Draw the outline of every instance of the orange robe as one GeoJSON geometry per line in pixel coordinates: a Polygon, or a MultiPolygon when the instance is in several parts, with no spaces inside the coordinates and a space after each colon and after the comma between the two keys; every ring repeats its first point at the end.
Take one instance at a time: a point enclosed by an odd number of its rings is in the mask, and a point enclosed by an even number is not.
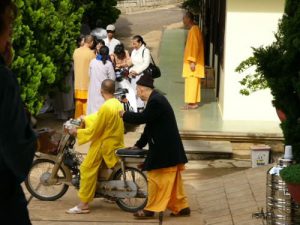
{"type": "Polygon", "coordinates": [[[171,210],[175,215],[181,210],[185,208],[189,207],[188,201],[185,193],[181,176],[181,171],[184,170],[184,165],[178,165],[171,167],[158,169],[147,171],[148,189],[148,200],[145,209],[154,212],[161,212],[167,209],[171,210]]]}
{"type": "Polygon", "coordinates": [[[183,66],[183,70],[182,75],[185,79],[185,103],[196,103],[200,102],[200,85],[201,83],[199,79],[204,78],[205,74],[204,55],[204,49],[202,33],[200,29],[197,25],[193,25],[190,29],[188,33],[187,40],[184,53],[183,66]],[[190,62],[194,62],[196,66],[195,71],[190,70],[190,62]]]}
{"type": "Polygon", "coordinates": [[[73,52],[74,68],[74,74],[75,102],[75,116],[73,117],[77,118],[82,115],[86,115],[86,109],[88,92],[89,80],[89,68],[91,60],[95,58],[96,56],[93,50],[85,46],[75,49],[74,54],[73,52]]]}

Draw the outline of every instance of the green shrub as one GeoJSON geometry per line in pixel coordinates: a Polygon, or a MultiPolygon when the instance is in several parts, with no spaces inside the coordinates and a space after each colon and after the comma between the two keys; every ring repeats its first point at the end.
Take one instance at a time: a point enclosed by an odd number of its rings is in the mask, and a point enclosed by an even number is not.
{"type": "Polygon", "coordinates": [[[121,12],[115,8],[117,0],[96,0],[92,1],[88,0],[14,0],[19,10],[19,14],[14,27],[13,44],[15,57],[12,66],[12,70],[17,74],[21,89],[21,94],[22,98],[30,112],[34,114],[38,113],[43,105],[45,97],[55,86],[67,91],[68,87],[61,87],[61,80],[69,73],[73,52],[76,46],[76,39],[79,35],[82,21],[84,14],[92,22],[91,26],[93,27],[93,23],[100,19],[106,24],[115,22],[121,12]]]}
{"type": "Polygon", "coordinates": [[[300,161],[300,78],[300,62],[299,64],[300,54],[300,1],[296,0],[286,0],[285,12],[279,24],[277,33],[275,35],[276,40],[271,45],[257,48],[253,48],[253,56],[251,56],[240,64],[235,71],[240,72],[247,72],[249,68],[255,66],[255,72],[247,74],[241,83],[245,88],[241,90],[241,93],[247,95],[254,91],[263,89],[269,87],[274,98],[273,103],[275,107],[281,109],[286,115],[286,120],[281,123],[281,126],[285,140],[285,145],[292,145],[294,157],[298,164],[300,161]]]}
{"type": "Polygon", "coordinates": [[[282,169],[280,172],[280,175],[285,182],[287,183],[296,184],[300,184],[300,164],[294,164],[296,165],[291,165],[282,169]]]}
{"type": "Polygon", "coordinates": [[[58,1],[48,0],[14,0],[19,9],[19,14],[14,27],[13,43],[15,59],[12,65],[12,69],[18,76],[21,88],[21,96],[29,110],[34,114],[38,113],[44,102],[44,97],[54,86],[58,84],[61,80],[69,71],[73,53],[75,46],[75,38],[79,35],[81,23],[82,15],[84,11],[83,7],[75,8],[70,0],[62,0],[58,1]]]}

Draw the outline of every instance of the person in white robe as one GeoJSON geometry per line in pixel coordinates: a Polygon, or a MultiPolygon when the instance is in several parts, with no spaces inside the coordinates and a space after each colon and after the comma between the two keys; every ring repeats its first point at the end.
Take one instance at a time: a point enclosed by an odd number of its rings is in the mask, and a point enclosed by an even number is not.
{"type": "Polygon", "coordinates": [[[101,59],[97,58],[98,59],[93,59],[90,64],[90,70],[89,74],[90,76],[90,80],[88,92],[87,109],[87,115],[97,112],[102,105],[105,101],[101,94],[100,95],[101,85],[103,81],[103,80],[108,79],[115,80],[115,74],[114,70],[113,65],[109,58],[109,48],[106,46],[101,46],[100,51],[101,59]]]}

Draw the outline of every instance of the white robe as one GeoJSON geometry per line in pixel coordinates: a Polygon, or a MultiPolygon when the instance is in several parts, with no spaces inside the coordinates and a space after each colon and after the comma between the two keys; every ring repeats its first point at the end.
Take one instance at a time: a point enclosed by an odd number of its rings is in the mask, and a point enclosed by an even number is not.
{"type": "Polygon", "coordinates": [[[96,59],[93,59],[90,64],[90,71],[89,69],[90,80],[88,93],[87,106],[87,115],[91,114],[98,111],[99,109],[105,101],[100,92],[102,81],[106,79],[110,79],[115,80],[115,74],[113,66],[111,62],[106,60],[106,64],[103,64],[103,62],[96,59]]]}
{"type": "Polygon", "coordinates": [[[134,49],[131,54],[131,58],[133,65],[130,69],[129,71],[135,71],[138,75],[134,77],[131,78],[131,84],[133,89],[135,90],[137,105],[138,108],[143,108],[145,105],[143,101],[137,96],[136,87],[137,86],[136,83],[140,78],[143,74],[143,71],[150,65],[151,59],[150,53],[149,49],[144,46],[146,45],[142,45],[138,50],[134,49]]]}

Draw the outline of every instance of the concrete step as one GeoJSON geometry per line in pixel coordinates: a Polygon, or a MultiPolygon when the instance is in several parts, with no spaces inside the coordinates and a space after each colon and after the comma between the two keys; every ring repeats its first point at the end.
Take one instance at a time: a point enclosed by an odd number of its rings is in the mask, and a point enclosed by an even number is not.
{"type": "Polygon", "coordinates": [[[202,159],[200,160],[207,159],[228,159],[232,157],[233,151],[232,147],[231,142],[227,141],[214,141],[194,140],[183,140],[183,144],[185,149],[185,151],[189,159],[197,160],[202,159]]]}

